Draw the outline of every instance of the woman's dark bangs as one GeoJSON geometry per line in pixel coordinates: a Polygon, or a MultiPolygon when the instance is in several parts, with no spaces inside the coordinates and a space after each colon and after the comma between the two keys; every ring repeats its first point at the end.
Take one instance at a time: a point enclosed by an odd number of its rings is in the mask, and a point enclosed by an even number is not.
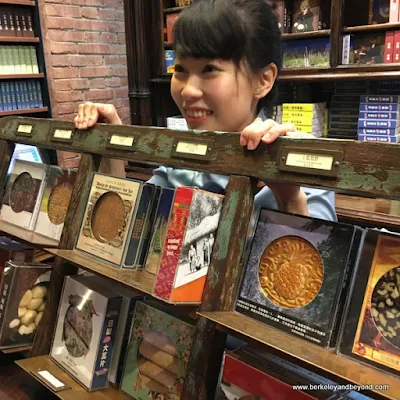
{"type": "Polygon", "coordinates": [[[213,59],[217,58],[227,60],[233,60],[237,62],[244,56],[245,42],[244,33],[241,35],[241,22],[239,17],[237,26],[227,21],[232,21],[232,16],[225,15],[230,11],[219,11],[212,7],[194,7],[195,3],[186,9],[177,20],[174,27],[174,48],[176,56],[184,58],[187,57],[213,59]]]}

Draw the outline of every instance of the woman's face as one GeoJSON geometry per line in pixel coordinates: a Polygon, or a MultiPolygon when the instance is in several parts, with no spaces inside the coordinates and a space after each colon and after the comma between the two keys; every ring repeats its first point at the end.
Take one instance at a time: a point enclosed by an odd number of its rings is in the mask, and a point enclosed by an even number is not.
{"type": "Polygon", "coordinates": [[[171,83],[171,93],[174,100],[187,122],[189,129],[217,131],[239,132],[254,120],[256,113],[257,99],[254,92],[255,82],[251,81],[248,74],[237,68],[233,61],[186,58],[177,57],[175,61],[175,70],[171,83]]]}

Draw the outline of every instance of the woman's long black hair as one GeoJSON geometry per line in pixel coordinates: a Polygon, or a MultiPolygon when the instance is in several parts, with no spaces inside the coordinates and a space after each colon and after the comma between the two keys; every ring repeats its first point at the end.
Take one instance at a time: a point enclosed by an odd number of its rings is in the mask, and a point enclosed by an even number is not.
{"type": "MultiPolygon", "coordinates": [[[[174,25],[174,48],[176,56],[212,59],[232,60],[239,67],[244,60],[252,73],[257,73],[273,62],[277,67],[279,72],[282,63],[281,46],[281,35],[277,18],[272,9],[264,0],[196,0],[184,9],[174,25]]],[[[268,114],[277,96],[277,88],[275,84],[272,89],[258,104],[258,110],[265,107],[268,114]]]]}

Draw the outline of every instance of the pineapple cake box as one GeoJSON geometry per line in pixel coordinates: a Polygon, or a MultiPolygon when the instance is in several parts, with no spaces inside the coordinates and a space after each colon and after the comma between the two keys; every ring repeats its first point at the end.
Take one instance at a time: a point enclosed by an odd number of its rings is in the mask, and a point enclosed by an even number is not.
{"type": "Polygon", "coordinates": [[[136,303],[135,313],[131,330],[131,337],[126,357],[124,371],[120,389],[134,399],[147,400],[161,399],[168,400],[179,400],[181,395],[194,335],[194,326],[170,313],[169,309],[150,301],[136,303]]]}
{"type": "Polygon", "coordinates": [[[100,389],[108,386],[108,376],[112,355],[114,340],[117,329],[122,301],[122,296],[96,283],[92,276],[69,276],[65,278],[62,297],[60,301],[56,328],[50,355],[53,360],[89,391],[100,389]]]}

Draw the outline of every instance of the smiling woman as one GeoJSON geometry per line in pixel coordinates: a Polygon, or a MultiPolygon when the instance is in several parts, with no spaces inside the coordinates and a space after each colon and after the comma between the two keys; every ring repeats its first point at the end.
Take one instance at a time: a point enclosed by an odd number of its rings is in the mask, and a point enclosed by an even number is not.
{"type": "MultiPolygon", "coordinates": [[[[275,83],[281,64],[281,41],[277,18],[269,5],[263,0],[198,0],[185,8],[175,23],[174,30],[175,70],[171,82],[171,95],[185,118],[190,129],[237,132],[240,144],[250,150],[256,149],[261,142],[268,144],[296,129],[292,124],[280,125],[267,117],[275,96],[275,83]]],[[[336,219],[333,192],[276,184],[263,187],[255,199],[255,207],[278,208],[282,211],[312,216],[330,220],[336,219]]],[[[155,170],[149,182],[163,187],[196,186],[205,190],[223,193],[228,182],[228,177],[219,175],[163,167],[155,170]]],[[[94,125],[100,118],[114,124],[122,124],[114,108],[110,105],[87,103],[80,106],[75,121],[77,128],[85,129],[94,125]]],[[[116,168],[111,168],[107,173],[115,174],[116,168]]]]}

